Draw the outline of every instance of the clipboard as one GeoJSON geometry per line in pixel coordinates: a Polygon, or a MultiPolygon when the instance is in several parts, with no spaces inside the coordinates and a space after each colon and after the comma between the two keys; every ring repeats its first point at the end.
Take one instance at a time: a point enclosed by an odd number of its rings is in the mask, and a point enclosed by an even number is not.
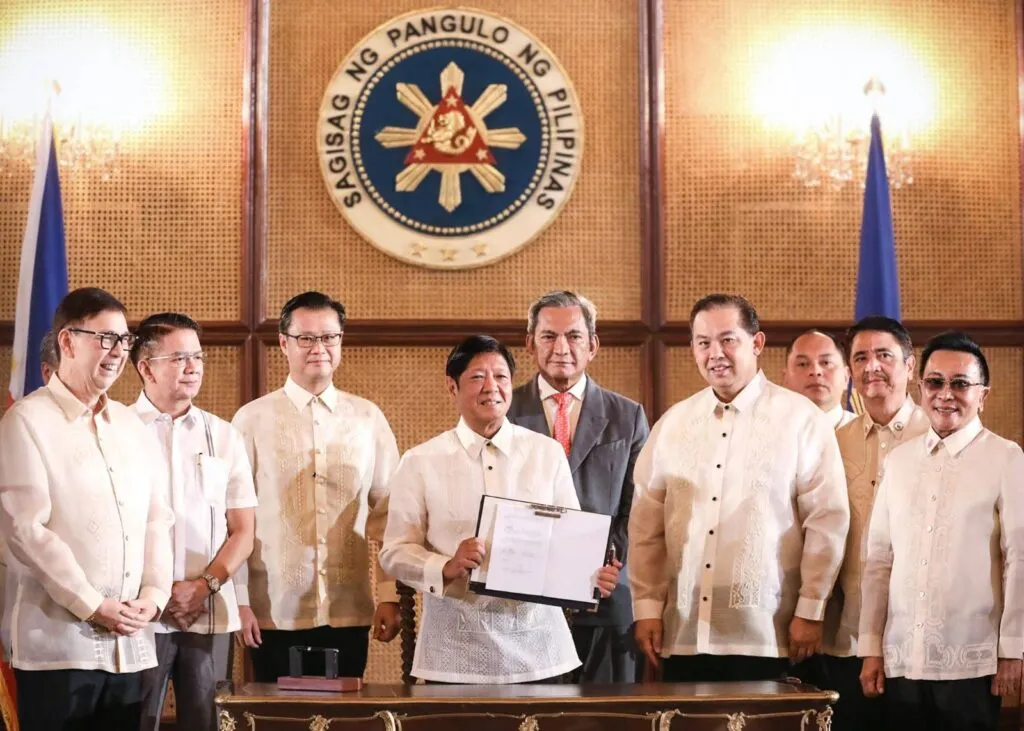
{"type": "Polygon", "coordinates": [[[583,579],[592,580],[593,573],[605,563],[611,543],[611,516],[557,506],[484,494],[480,501],[475,536],[482,539],[488,548],[483,565],[471,573],[468,589],[482,595],[580,610],[595,609],[600,598],[600,591],[594,586],[590,597],[582,600],[578,588],[583,579]],[[553,521],[545,560],[546,574],[553,572],[554,579],[564,570],[571,574],[571,581],[554,582],[554,589],[537,593],[498,590],[487,586],[495,527],[499,513],[499,506],[511,506],[502,508],[502,515],[520,514],[529,520],[538,519],[553,521]],[[567,587],[576,587],[577,591],[571,596],[566,596],[567,587]]]}

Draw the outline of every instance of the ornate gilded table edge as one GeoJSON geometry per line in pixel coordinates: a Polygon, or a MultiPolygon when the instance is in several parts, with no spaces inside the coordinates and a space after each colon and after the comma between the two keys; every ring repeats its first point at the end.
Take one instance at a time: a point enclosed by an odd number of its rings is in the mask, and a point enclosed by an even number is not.
{"type": "MultiPolygon", "coordinates": [[[[821,710],[812,708],[793,711],[779,711],[748,714],[744,712],[689,713],[674,709],[646,713],[582,712],[569,712],[518,714],[485,712],[431,713],[412,716],[381,709],[369,717],[345,717],[327,718],[319,714],[305,717],[263,716],[246,711],[241,714],[250,731],[257,731],[257,721],[266,721],[304,724],[311,731],[326,731],[336,722],[341,726],[351,723],[381,721],[385,731],[403,731],[403,723],[420,720],[505,718],[520,721],[518,731],[541,731],[540,723],[541,719],[572,718],[628,718],[649,722],[652,731],[670,731],[673,718],[725,720],[727,731],[744,731],[748,721],[768,719],[799,718],[801,731],[808,731],[812,724],[820,731],[830,731],[833,712],[831,706],[821,710]]],[[[218,731],[237,731],[237,721],[228,711],[221,709],[218,715],[218,731]]]]}
{"type": "Polygon", "coordinates": [[[528,701],[533,705],[554,704],[613,704],[660,703],[675,705],[701,703],[755,703],[768,701],[803,702],[821,702],[832,704],[838,701],[839,695],[836,691],[824,691],[795,693],[783,696],[771,694],[730,695],[726,696],[641,696],[575,697],[490,697],[470,696],[451,698],[425,696],[356,698],[340,697],[330,693],[319,696],[221,696],[216,699],[217,706],[240,706],[274,704],[322,704],[327,700],[339,700],[348,705],[412,705],[435,704],[439,705],[487,702],[492,704],[513,703],[528,701]]]}

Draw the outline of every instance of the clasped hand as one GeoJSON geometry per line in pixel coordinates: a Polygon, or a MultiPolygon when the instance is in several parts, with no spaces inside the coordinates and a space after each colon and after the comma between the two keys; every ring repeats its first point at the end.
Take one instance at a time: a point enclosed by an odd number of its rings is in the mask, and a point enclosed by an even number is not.
{"type": "Polygon", "coordinates": [[[115,599],[106,598],[88,620],[94,625],[123,636],[133,636],[143,629],[156,616],[158,609],[155,603],[147,599],[135,599],[122,602],[115,599]]]}

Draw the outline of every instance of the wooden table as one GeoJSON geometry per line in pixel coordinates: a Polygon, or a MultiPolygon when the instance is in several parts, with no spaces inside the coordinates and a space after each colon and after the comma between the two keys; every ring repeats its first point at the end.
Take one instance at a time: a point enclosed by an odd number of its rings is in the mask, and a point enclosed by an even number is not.
{"type": "Polygon", "coordinates": [[[510,685],[506,686],[370,685],[355,693],[325,694],[279,690],[276,685],[250,684],[237,694],[217,698],[220,731],[462,731],[720,731],[826,731],[831,725],[831,706],[838,694],[804,685],[776,682],[742,683],[599,685],[510,685]]]}

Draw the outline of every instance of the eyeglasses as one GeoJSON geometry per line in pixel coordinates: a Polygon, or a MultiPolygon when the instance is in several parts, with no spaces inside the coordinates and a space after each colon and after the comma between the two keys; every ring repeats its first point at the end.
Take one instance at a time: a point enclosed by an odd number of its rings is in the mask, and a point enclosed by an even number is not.
{"type": "Polygon", "coordinates": [[[78,328],[67,328],[67,330],[74,333],[91,335],[99,340],[101,347],[105,350],[112,350],[118,342],[120,343],[125,350],[130,349],[136,340],[136,336],[131,333],[126,333],[120,334],[112,332],[100,332],[78,328]]]}
{"type": "Polygon", "coordinates": [[[180,369],[185,367],[189,361],[195,361],[201,364],[205,363],[205,354],[201,351],[195,352],[181,352],[147,358],[148,361],[155,361],[166,360],[173,366],[180,369]]]}
{"type": "Polygon", "coordinates": [[[342,332],[334,332],[332,333],[325,333],[318,336],[307,334],[294,335],[287,333],[283,333],[286,337],[294,339],[300,348],[305,349],[311,349],[317,342],[321,342],[326,347],[331,347],[340,344],[343,334],[342,332]]]}
{"type": "Polygon", "coordinates": [[[971,381],[966,378],[958,377],[949,380],[939,377],[929,377],[922,379],[921,383],[930,391],[935,392],[940,392],[945,389],[947,383],[953,393],[965,393],[970,387],[986,385],[984,383],[971,381]]]}

